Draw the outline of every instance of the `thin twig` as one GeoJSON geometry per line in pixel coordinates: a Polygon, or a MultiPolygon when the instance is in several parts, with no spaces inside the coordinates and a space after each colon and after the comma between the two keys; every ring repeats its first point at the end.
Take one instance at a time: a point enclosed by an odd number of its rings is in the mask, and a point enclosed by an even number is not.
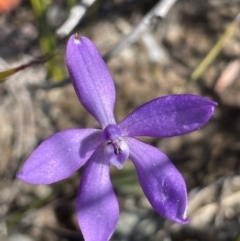
{"type": "Polygon", "coordinates": [[[28,87],[30,90],[34,90],[41,89],[47,90],[60,87],[64,86],[70,83],[71,83],[71,82],[70,78],[67,78],[59,82],[55,83],[52,83],[48,84],[50,83],[40,84],[29,84],[28,87]]]}
{"type": "Polygon", "coordinates": [[[153,24],[157,17],[158,18],[163,19],[177,0],[162,0],[157,3],[144,17],[140,23],[134,28],[130,34],[125,37],[111,50],[104,56],[104,60],[107,61],[122,50],[124,48],[133,43],[139,38],[142,33],[149,29],[149,27],[153,24]]]}
{"type": "Polygon", "coordinates": [[[56,34],[60,37],[62,38],[68,36],[76,26],[81,20],[85,14],[87,10],[96,0],[82,0],[79,4],[75,6],[70,10],[70,14],[67,20],[56,30],[56,34]]]}

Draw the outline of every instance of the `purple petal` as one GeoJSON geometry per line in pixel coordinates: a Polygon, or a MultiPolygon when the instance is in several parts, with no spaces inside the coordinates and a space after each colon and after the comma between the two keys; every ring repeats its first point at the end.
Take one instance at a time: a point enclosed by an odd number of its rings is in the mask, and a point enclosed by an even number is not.
{"type": "Polygon", "coordinates": [[[132,136],[140,136],[163,137],[168,137],[181,135],[186,134],[200,128],[206,124],[213,114],[214,108],[217,104],[209,99],[194,95],[186,94],[180,95],[171,95],[158,98],[151,101],[141,106],[125,118],[119,125],[119,126],[123,131],[125,135],[132,136]]]}
{"type": "Polygon", "coordinates": [[[113,112],[115,100],[115,87],[111,76],[107,67],[95,45],[88,39],[83,37],[79,38],[78,36],[72,36],[69,40],[67,47],[66,54],[66,60],[69,73],[72,79],[75,90],[78,97],[83,106],[94,116],[103,128],[109,124],[116,124],[113,112]]]}
{"type": "Polygon", "coordinates": [[[30,156],[27,160],[22,169],[17,175],[18,178],[26,182],[33,184],[49,184],[64,179],[68,177],[78,170],[82,166],[83,166],[92,154],[98,144],[97,142],[102,132],[98,130],[92,129],[71,129],[69,130],[61,131],[51,136],[40,144],[30,156]]]}
{"type": "Polygon", "coordinates": [[[118,221],[119,215],[119,211],[118,202],[115,195],[111,182],[109,172],[109,161],[104,160],[104,151],[103,147],[99,147],[94,153],[90,159],[86,168],[83,174],[82,178],[76,203],[76,207],[78,219],[79,224],[84,237],[84,241],[105,241],[109,240],[115,228],[118,221]]]}
{"type": "Polygon", "coordinates": [[[126,137],[130,150],[130,158],[133,162],[136,168],[138,176],[139,181],[146,196],[153,207],[158,213],[167,218],[176,222],[183,224],[188,222],[188,218],[186,217],[187,205],[187,192],[185,183],[182,176],[164,153],[161,152],[156,148],[139,141],[137,139],[126,137]]]}

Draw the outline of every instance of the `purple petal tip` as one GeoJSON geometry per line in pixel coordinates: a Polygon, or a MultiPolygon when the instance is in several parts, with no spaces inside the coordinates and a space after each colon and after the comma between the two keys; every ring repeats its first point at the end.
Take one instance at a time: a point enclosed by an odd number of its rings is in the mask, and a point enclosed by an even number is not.
{"type": "Polygon", "coordinates": [[[180,223],[181,224],[185,224],[189,223],[190,219],[188,216],[187,218],[180,220],[179,224],[180,223]]]}
{"type": "MultiPolygon", "coordinates": [[[[172,216],[172,220],[172,221],[176,222],[180,224],[185,224],[189,223],[190,219],[191,218],[187,217],[187,205],[186,208],[183,214],[181,214],[181,207],[179,207],[180,211],[180,213],[175,216],[176,215],[172,216]]],[[[170,218],[171,220],[171,217],[169,217],[170,218]]]]}
{"type": "Polygon", "coordinates": [[[21,171],[16,173],[17,178],[21,179],[22,180],[23,180],[23,176],[24,177],[22,172],[21,171]]]}

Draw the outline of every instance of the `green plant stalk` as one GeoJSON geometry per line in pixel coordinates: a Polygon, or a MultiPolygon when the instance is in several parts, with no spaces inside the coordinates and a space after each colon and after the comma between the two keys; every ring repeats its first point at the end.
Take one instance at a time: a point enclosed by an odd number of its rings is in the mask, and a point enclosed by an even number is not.
{"type": "Polygon", "coordinates": [[[57,46],[57,41],[55,35],[48,25],[47,26],[46,16],[46,12],[50,4],[50,1],[46,0],[31,0],[31,3],[32,9],[37,20],[39,25],[40,34],[39,38],[39,42],[42,53],[45,54],[52,56],[52,57],[46,64],[48,72],[49,73],[51,78],[55,81],[59,81],[63,79],[66,75],[66,71],[65,70],[62,66],[63,64],[60,60],[56,54],[57,46]]]}

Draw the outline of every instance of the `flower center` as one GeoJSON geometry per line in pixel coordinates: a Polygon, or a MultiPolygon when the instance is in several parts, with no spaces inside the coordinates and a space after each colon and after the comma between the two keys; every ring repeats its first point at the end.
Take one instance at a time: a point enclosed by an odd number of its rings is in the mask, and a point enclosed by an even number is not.
{"type": "Polygon", "coordinates": [[[110,162],[112,164],[118,168],[118,170],[122,168],[129,155],[129,149],[128,145],[125,141],[121,135],[122,135],[122,131],[121,130],[118,126],[113,124],[109,124],[103,131],[104,139],[108,141],[108,143],[105,148],[104,151],[105,152],[105,156],[110,162]]]}
{"type": "Polygon", "coordinates": [[[122,152],[121,148],[121,144],[122,140],[121,141],[120,137],[122,133],[121,129],[116,125],[112,124],[109,124],[104,130],[104,135],[105,139],[109,141],[108,145],[112,145],[114,149],[114,153],[117,155],[121,154],[122,152]]]}
{"type": "Polygon", "coordinates": [[[110,142],[109,141],[108,145],[111,144],[112,144],[112,147],[113,145],[115,155],[118,155],[122,153],[121,144],[121,142],[123,141],[119,140],[112,143],[110,142]]]}

